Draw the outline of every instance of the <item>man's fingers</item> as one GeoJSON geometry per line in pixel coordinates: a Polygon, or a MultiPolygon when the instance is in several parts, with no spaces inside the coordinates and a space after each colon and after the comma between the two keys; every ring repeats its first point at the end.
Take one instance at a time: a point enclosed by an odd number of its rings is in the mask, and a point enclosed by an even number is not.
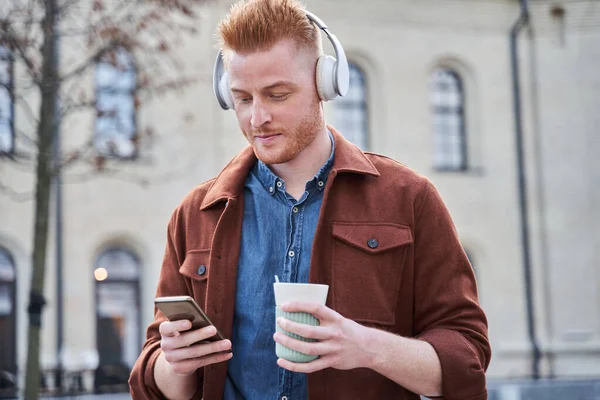
{"type": "Polygon", "coordinates": [[[307,363],[296,363],[280,358],[277,360],[277,364],[281,367],[290,371],[295,372],[310,373],[322,370],[330,367],[330,361],[328,357],[322,357],[307,363]]]}
{"type": "Polygon", "coordinates": [[[193,372],[202,367],[213,364],[226,361],[232,357],[232,353],[218,353],[205,356],[201,358],[189,359],[182,360],[177,362],[169,363],[171,368],[176,374],[183,375],[188,375],[193,372]]]}
{"type": "Polygon", "coordinates": [[[300,336],[307,338],[321,340],[325,340],[331,338],[331,333],[329,329],[325,327],[311,325],[298,323],[282,317],[278,317],[276,322],[282,329],[288,332],[294,333],[300,336]]]}
{"type": "Polygon", "coordinates": [[[171,364],[173,363],[177,363],[192,359],[198,359],[213,355],[216,353],[223,352],[231,349],[231,343],[228,339],[211,343],[202,343],[191,346],[177,348],[166,351],[163,349],[165,360],[171,364]]]}
{"type": "Polygon", "coordinates": [[[307,342],[298,340],[280,332],[276,332],[274,336],[275,341],[288,348],[299,352],[308,355],[316,355],[320,356],[328,353],[332,351],[332,347],[326,343],[328,342],[307,342]]]}
{"type": "Polygon", "coordinates": [[[163,338],[163,342],[169,342],[165,343],[166,347],[171,349],[189,346],[197,342],[204,341],[216,335],[217,331],[213,325],[191,331],[187,331],[191,328],[191,321],[186,320],[172,322],[168,321],[163,322],[159,327],[159,332],[163,338]]]}
{"type": "Polygon", "coordinates": [[[217,331],[215,327],[211,325],[203,328],[188,332],[182,333],[180,337],[182,347],[183,346],[190,346],[197,342],[204,341],[216,335],[217,331]]]}
{"type": "Polygon", "coordinates": [[[166,321],[161,323],[159,327],[159,332],[162,336],[169,337],[173,337],[177,336],[179,332],[187,330],[191,328],[191,322],[188,320],[182,320],[178,321],[166,321]]]}
{"type": "Polygon", "coordinates": [[[305,312],[311,314],[322,322],[321,323],[322,325],[324,321],[335,321],[342,316],[338,313],[326,306],[318,303],[310,302],[301,302],[290,302],[282,305],[281,307],[283,311],[290,312],[305,312]]]}

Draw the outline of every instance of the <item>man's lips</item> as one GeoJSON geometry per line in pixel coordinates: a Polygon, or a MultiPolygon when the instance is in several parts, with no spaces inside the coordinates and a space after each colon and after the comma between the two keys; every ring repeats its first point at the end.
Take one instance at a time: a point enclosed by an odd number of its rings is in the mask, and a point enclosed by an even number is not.
{"type": "Polygon", "coordinates": [[[255,139],[263,143],[267,143],[274,140],[282,134],[279,133],[272,133],[274,134],[255,135],[255,139]]]}

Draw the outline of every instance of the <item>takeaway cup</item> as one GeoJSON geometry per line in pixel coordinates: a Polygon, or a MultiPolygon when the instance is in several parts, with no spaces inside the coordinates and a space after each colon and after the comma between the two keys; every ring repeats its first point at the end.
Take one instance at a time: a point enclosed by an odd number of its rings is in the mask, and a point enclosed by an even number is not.
{"type": "MultiPolygon", "coordinates": [[[[311,314],[302,312],[285,312],[281,310],[280,306],[291,301],[296,301],[315,302],[325,306],[329,286],[322,284],[275,282],[274,287],[276,310],[276,318],[282,317],[298,323],[319,326],[319,320],[311,314]]],[[[304,354],[286,347],[276,342],[276,355],[281,358],[294,362],[301,363],[309,362],[318,358],[318,356],[304,354]]],[[[285,331],[275,323],[277,332],[281,332],[295,339],[309,342],[313,342],[317,340],[305,338],[290,332],[285,331]]]]}

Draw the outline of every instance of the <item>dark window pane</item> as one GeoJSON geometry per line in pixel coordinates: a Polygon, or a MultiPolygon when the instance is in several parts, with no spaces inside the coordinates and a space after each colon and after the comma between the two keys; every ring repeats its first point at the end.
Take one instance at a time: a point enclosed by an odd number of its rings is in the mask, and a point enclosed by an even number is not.
{"type": "Polygon", "coordinates": [[[11,316],[14,306],[12,298],[12,293],[11,289],[8,285],[4,284],[0,284],[0,317],[11,316]]]}
{"type": "Polygon", "coordinates": [[[139,302],[140,288],[140,267],[139,258],[129,250],[117,247],[106,250],[98,258],[95,266],[94,275],[96,280],[97,318],[97,347],[99,355],[100,370],[103,374],[112,369],[105,367],[111,365],[128,370],[132,367],[139,353],[141,347],[140,306],[139,302]]]}
{"type": "Polygon", "coordinates": [[[11,255],[7,251],[0,248],[0,281],[15,281],[15,269],[13,261],[11,255]]]}
{"type": "Polygon", "coordinates": [[[0,247],[0,343],[3,343],[0,347],[0,397],[14,395],[17,384],[16,351],[17,346],[16,337],[16,324],[15,307],[16,299],[15,295],[16,285],[15,267],[11,255],[5,250],[0,247]]]}
{"type": "Polygon", "coordinates": [[[138,316],[139,314],[137,285],[129,283],[102,282],[97,286],[98,294],[98,318],[105,321],[109,320],[113,322],[112,328],[110,332],[105,332],[108,336],[102,335],[98,342],[99,348],[100,362],[103,363],[102,346],[106,346],[105,341],[110,340],[110,346],[114,346],[113,341],[119,338],[119,350],[118,348],[119,361],[131,368],[139,353],[138,342],[139,344],[139,336],[138,316]]]}

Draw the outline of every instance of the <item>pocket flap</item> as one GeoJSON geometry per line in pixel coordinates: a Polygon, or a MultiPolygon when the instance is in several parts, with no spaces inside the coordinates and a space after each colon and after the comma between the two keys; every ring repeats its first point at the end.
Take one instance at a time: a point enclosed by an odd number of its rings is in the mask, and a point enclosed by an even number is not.
{"type": "Polygon", "coordinates": [[[180,274],[197,281],[204,280],[208,278],[210,267],[209,269],[210,249],[205,250],[192,250],[187,253],[183,263],[179,269],[180,274]]]}
{"type": "Polygon", "coordinates": [[[333,222],[333,236],[345,242],[350,245],[369,253],[377,253],[386,251],[396,247],[412,243],[412,234],[409,227],[401,225],[388,223],[359,223],[333,222]]]}

